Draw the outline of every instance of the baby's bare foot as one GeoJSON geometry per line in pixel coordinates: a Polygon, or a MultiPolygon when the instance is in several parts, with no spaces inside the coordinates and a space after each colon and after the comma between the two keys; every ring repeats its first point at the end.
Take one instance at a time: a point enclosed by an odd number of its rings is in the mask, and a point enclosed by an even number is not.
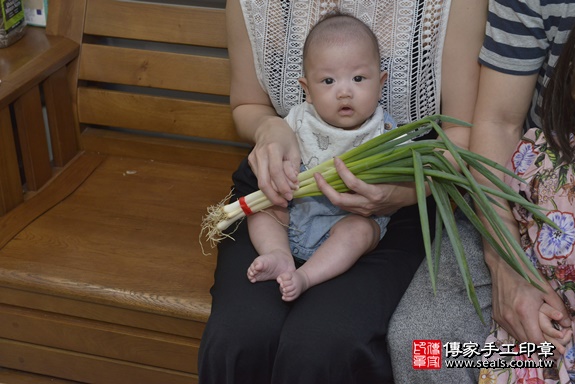
{"type": "Polygon", "coordinates": [[[283,273],[277,277],[277,281],[280,285],[280,290],[282,294],[282,300],[287,301],[292,301],[296,299],[304,292],[309,288],[309,281],[306,274],[300,270],[295,271],[283,273]]]}
{"type": "Polygon", "coordinates": [[[291,272],[295,270],[295,266],[291,255],[285,255],[279,252],[277,252],[258,256],[252,263],[248,269],[247,274],[248,279],[253,283],[260,281],[274,280],[281,274],[285,272],[291,272]]]}

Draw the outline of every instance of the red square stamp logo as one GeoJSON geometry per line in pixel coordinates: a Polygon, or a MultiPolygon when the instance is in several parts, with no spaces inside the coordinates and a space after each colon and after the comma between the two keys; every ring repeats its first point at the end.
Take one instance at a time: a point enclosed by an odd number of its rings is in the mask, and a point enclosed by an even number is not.
{"type": "Polygon", "coordinates": [[[412,344],[412,367],[415,369],[441,369],[442,361],[441,363],[442,355],[441,356],[442,349],[442,345],[440,340],[414,340],[412,344]]]}

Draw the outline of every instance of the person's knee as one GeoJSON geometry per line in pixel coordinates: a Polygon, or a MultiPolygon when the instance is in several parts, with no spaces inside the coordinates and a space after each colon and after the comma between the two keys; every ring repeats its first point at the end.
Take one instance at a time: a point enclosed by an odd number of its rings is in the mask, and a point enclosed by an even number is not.
{"type": "Polygon", "coordinates": [[[357,215],[348,215],[333,226],[330,231],[330,236],[334,236],[346,239],[346,243],[352,243],[357,244],[357,248],[361,248],[367,246],[367,250],[371,250],[375,248],[379,242],[380,236],[380,229],[378,224],[373,219],[364,217],[357,215]]]}
{"type": "Polygon", "coordinates": [[[248,325],[228,319],[227,321],[214,324],[209,323],[202,337],[198,362],[198,367],[201,383],[269,383],[279,335],[277,328],[269,326],[248,325]]]}
{"type": "Polygon", "coordinates": [[[352,335],[345,335],[335,332],[320,339],[314,337],[282,338],[275,361],[274,374],[276,378],[290,377],[291,381],[284,380],[280,382],[316,383],[320,382],[339,383],[381,383],[391,380],[391,363],[387,354],[385,341],[383,337],[377,340],[373,339],[369,341],[360,340],[352,335]]]}
{"type": "Polygon", "coordinates": [[[369,360],[369,355],[377,355],[377,351],[386,351],[385,338],[374,338],[368,342],[361,340],[355,335],[350,333],[333,331],[335,332],[321,331],[316,328],[314,335],[300,335],[300,337],[282,337],[280,340],[279,352],[277,358],[280,359],[284,356],[289,359],[294,359],[295,355],[299,363],[311,369],[314,367],[320,369],[328,364],[332,366],[344,366],[357,363],[358,361],[369,360]]]}
{"type": "Polygon", "coordinates": [[[210,331],[207,327],[204,337],[209,338],[216,345],[231,345],[239,346],[246,351],[251,350],[256,350],[262,347],[267,348],[270,343],[277,344],[282,325],[277,325],[272,322],[260,321],[233,321],[233,319],[225,320],[225,324],[213,327],[214,331],[210,331]]]}

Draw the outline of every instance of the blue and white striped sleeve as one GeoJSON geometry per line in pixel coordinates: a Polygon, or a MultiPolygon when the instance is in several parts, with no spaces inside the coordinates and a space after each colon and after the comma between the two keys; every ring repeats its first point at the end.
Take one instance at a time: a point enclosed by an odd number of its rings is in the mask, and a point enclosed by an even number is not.
{"type": "Polygon", "coordinates": [[[490,0],[485,40],[481,50],[479,60],[481,64],[500,72],[517,75],[529,75],[538,72],[546,58],[549,43],[546,31],[545,21],[541,13],[543,7],[540,1],[520,0],[490,0]]]}

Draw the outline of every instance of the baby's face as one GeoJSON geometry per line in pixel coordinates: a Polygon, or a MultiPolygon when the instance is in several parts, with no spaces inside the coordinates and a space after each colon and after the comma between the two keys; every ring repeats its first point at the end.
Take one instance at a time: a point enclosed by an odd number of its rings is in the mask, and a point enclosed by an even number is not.
{"type": "Polygon", "coordinates": [[[386,74],[381,72],[379,60],[369,41],[356,41],[337,44],[316,43],[306,59],[306,75],[300,81],[306,92],[306,100],[312,104],[324,121],[333,126],[348,130],[359,128],[373,113],[378,104],[386,74]]]}

